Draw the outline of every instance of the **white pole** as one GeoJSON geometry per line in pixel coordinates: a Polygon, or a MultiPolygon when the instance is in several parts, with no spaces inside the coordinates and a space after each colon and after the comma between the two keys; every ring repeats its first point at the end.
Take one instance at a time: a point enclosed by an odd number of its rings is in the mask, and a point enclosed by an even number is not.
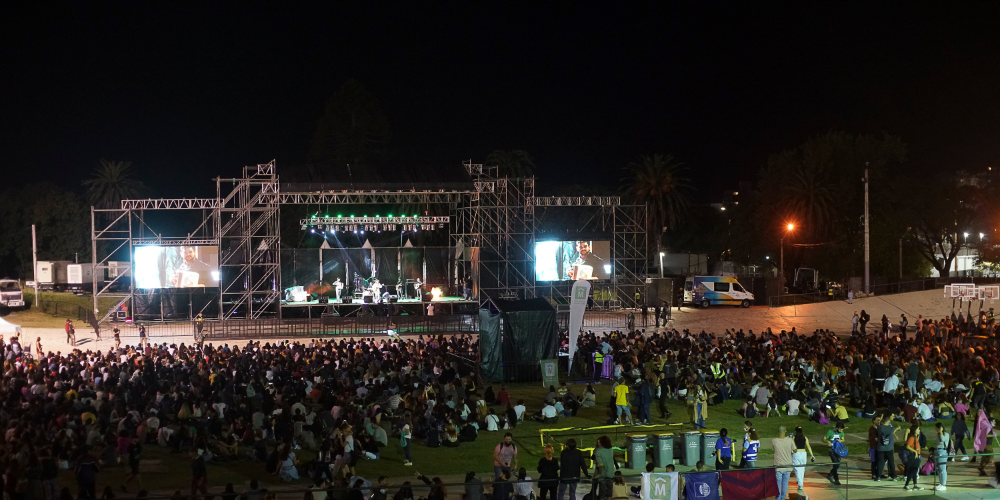
{"type": "Polygon", "coordinates": [[[37,255],[36,232],[36,226],[32,223],[32,242],[33,264],[33,276],[35,292],[34,295],[34,306],[38,308],[39,300],[38,282],[37,271],[37,255]]]}
{"type": "Polygon", "coordinates": [[[870,270],[869,266],[870,262],[869,223],[869,201],[868,186],[869,182],[868,161],[866,163],[864,182],[864,267],[864,283],[866,295],[870,293],[870,270]]]}

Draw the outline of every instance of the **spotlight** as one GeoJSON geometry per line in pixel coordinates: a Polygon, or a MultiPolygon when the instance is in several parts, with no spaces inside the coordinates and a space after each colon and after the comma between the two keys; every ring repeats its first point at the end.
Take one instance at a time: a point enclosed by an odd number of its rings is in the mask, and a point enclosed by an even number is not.
{"type": "Polygon", "coordinates": [[[311,233],[315,233],[315,228],[311,228],[311,233]]]}

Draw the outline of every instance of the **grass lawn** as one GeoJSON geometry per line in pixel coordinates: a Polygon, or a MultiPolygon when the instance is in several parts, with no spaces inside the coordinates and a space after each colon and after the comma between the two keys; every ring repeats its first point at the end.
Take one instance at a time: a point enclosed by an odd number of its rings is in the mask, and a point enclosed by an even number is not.
{"type": "MultiPolygon", "coordinates": [[[[355,469],[357,473],[372,480],[383,474],[392,477],[412,476],[417,470],[429,476],[461,474],[471,470],[483,473],[492,472],[492,450],[502,437],[503,432],[489,433],[483,431],[474,443],[463,443],[457,448],[429,448],[417,441],[412,446],[414,467],[402,466],[403,454],[396,437],[390,437],[380,460],[362,460],[355,469]]],[[[170,454],[167,449],[148,444],[144,449],[142,472],[145,487],[152,491],[187,490],[191,478],[188,454],[170,454]]],[[[605,425],[608,418],[605,406],[581,409],[576,417],[560,419],[556,425],[545,425],[531,421],[520,422],[512,432],[519,451],[519,465],[533,472],[542,453],[539,430],[545,428],[590,427],[605,425]]],[[[656,418],[658,411],[654,404],[653,413],[655,427],[617,427],[585,432],[571,432],[555,433],[558,440],[576,438],[581,447],[591,447],[599,436],[607,434],[618,448],[624,445],[626,433],[648,434],[665,431],[679,435],[693,428],[687,421],[687,409],[681,401],[670,401],[668,408],[674,414],[669,421],[656,418]],[[667,426],[663,424],[680,423],[684,425],[667,426]]],[[[779,424],[788,427],[803,426],[817,456],[817,463],[827,462],[827,447],[818,440],[830,428],[811,422],[802,415],[793,417],[755,418],[754,422],[764,445],[760,453],[761,465],[770,465],[770,439],[776,436],[779,424]]],[[[209,464],[210,487],[219,487],[231,481],[239,491],[253,477],[267,484],[276,484],[277,479],[266,472],[262,463],[243,461],[209,464]]],[[[737,442],[741,442],[743,418],[735,413],[741,403],[736,401],[709,408],[708,428],[712,430],[727,427],[737,442]]],[[[513,400],[524,399],[530,413],[537,412],[546,391],[539,385],[512,384],[507,386],[513,400]]],[[[99,492],[107,483],[117,488],[126,475],[125,467],[112,467],[99,474],[99,492]]],[[[867,444],[849,437],[848,444],[851,448],[851,458],[867,460],[867,444]]],[[[848,425],[847,433],[867,435],[868,421],[859,419],[848,425]]],[[[610,384],[595,385],[599,403],[610,398],[610,384]]],[[[297,454],[304,463],[312,459],[316,452],[300,449],[297,454]]],[[[73,484],[72,474],[64,470],[63,484],[73,484]]],[[[581,393],[585,385],[572,385],[574,392],[581,393]]],[[[308,481],[300,479],[299,486],[305,486],[308,481]]],[[[133,482],[130,492],[138,490],[133,482]]],[[[682,466],[678,470],[688,470],[682,466]]]]}
{"type": "MultiPolygon", "coordinates": [[[[93,310],[93,295],[87,295],[79,296],[72,293],[56,292],[40,292],[40,298],[45,307],[34,308],[34,291],[26,288],[23,292],[24,300],[28,307],[21,311],[0,310],[0,315],[7,321],[24,327],[47,328],[62,328],[67,318],[77,321],[77,305],[89,310],[93,310]]],[[[118,299],[111,297],[100,297],[99,302],[99,311],[104,312],[117,303],[118,299]]]]}

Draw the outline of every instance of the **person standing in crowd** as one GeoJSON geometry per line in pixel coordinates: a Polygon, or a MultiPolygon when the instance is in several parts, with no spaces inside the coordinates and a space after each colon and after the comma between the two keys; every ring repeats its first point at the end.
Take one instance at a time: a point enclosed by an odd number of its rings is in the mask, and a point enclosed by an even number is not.
{"type": "Polygon", "coordinates": [[[642,322],[642,326],[644,327],[648,326],[647,317],[648,319],[648,305],[644,302],[641,307],[642,322]]]}
{"type": "Polygon", "coordinates": [[[623,380],[619,378],[617,382],[618,384],[614,389],[615,407],[617,422],[621,424],[625,423],[632,424],[631,413],[628,399],[629,387],[625,384],[623,380]]]}
{"type": "Polygon", "coordinates": [[[802,427],[796,427],[795,434],[793,439],[795,448],[792,457],[792,461],[796,477],[799,495],[804,497],[804,488],[805,484],[804,480],[807,455],[811,460],[815,461],[815,456],[812,450],[808,439],[805,435],[802,427]]]}
{"type": "Polygon", "coordinates": [[[850,289],[847,295],[849,304],[853,304],[854,293],[853,289],[850,289]]]}
{"type": "Polygon", "coordinates": [[[899,324],[900,333],[902,341],[906,342],[906,332],[908,324],[908,320],[905,315],[906,314],[901,314],[901,318],[899,324]]]}
{"type": "Polygon", "coordinates": [[[778,427],[778,437],[771,440],[773,454],[773,464],[776,468],[776,473],[778,489],[778,495],[775,500],[785,500],[787,496],[790,477],[793,470],[793,455],[795,451],[795,446],[794,439],[787,435],[786,429],[783,425],[778,427]]]}
{"type": "Polygon", "coordinates": [[[116,323],[113,328],[112,332],[113,334],[113,338],[115,342],[115,350],[118,350],[120,347],[120,329],[118,328],[118,324],[116,323]]]}
{"type": "Polygon", "coordinates": [[[76,477],[78,488],[78,500],[97,500],[96,493],[96,483],[97,475],[100,470],[100,467],[92,455],[87,451],[77,460],[76,477]]]}
{"type": "Polygon", "coordinates": [[[72,346],[76,347],[75,336],[75,328],[72,321],[70,319],[66,319],[65,329],[67,336],[67,342],[72,346]]]}
{"type": "Polygon", "coordinates": [[[865,310],[861,310],[859,321],[860,332],[863,336],[867,334],[866,330],[866,326],[870,320],[870,316],[868,314],[865,310]]]}
{"type": "Polygon", "coordinates": [[[539,472],[539,500],[557,500],[556,494],[559,483],[559,470],[560,466],[558,461],[554,456],[554,448],[550,445],[546,445],[543,449],[544,456],[540,458],[537,468],[537,472],[539,472]]]}
{"type": "Polygon", "coordinates": [[[145,325],[141,324],[138,326],[139,338],[139,347],[141,348],[146,346],[146,332],[145,325]]]}
{"type": "Polygon", "coordinates": [[[824,437],[823,442],[830,447],[829,452],[829,457],[833,465],[830,471],[826,477],[828,481],[835,485],[841,485],[838,473],[842,457],[834,450],[834,443],[838,442],[845,445],[844,422],[837,422],[834,428],[828,431],[824,437]]]}
{"type": "Polygon", "coordinates": [[[411,449],[413,426],[410,414],[407,412],[403,418],[403,425],[400,431],[401,437],[400,443],[404,451],[405,457],[404,466],[413,466],[411,449]]]}
{"type": "Polygon", "coordinates": [[[956,412],[955,419],[952,424],[951,429],[951,440],[956,456],[960,451],[962,456],[961,461],[967,461],[970,459],[964,444],[964,440],[969,433],[965,418],[965,414],[961,412],[956,412]]]}
{"type": "Polygon", "coordinates": [[[725,427],[720,430],[720,435],[715,444],[715,450],[714,454],[716,458],[716,470],[729,470],[731,465],[733,449],[733,442],[728,436],[728,431],[725,427]]]}
{"type": "Polygon", "coordinates": [[[208,489],[208,483],[205,450],[193,449],[190,453],[192,459],[191,464],[191,471],[190,500],[198,500],[197,492],[199,492],[207,497],[208,489]]]}
{"type": "Polygon", "coordinates": [[[879,481],[885,477],[881,475],[886,466],[890,481],[897,481],[897,476],[894,461],[894,454],[895,438],[897,430],[892,423],[892,414],[886,412],[882,416],[879,422],[878,431],[878,443],[877,447],[878,459],[873,477],[873,481],[879,481]]]}
{"type": "Polygon", "coordinates": [[[948,450],[951,443],[949,432],[945,431],[942,423],[939,422],[935,425],[937,433],[937,441],[933,454],[935,466],[937,470],[939,484],[934,489],[937,491],[943,491],[947,490],[947,462],[948,450]]]}
{"type": "Polygon", "coordinates": [[[566,445],[560,455],[560,481],[558,491],[557,500],[567,500],[565,494],[568,490],[568,500],[576,500],[576,490],[581,474],[589,478],[591,477],[584,466],[583,455],[577,447],[576,439],[571,439],[567,440],[566,445]]]}
{"type": "Polygon", "coordinates": [[[598,438],[598,445],[594,452],[594,457],[595,469],[594,478],[597,483],[597,487],[598,495],[594,496],[595,500],[610,500],[612,495],[612,480],[614,476],[615,468],[613,452],[611,441],[609,437],[605,435],[598,438]]]}
{"type": "Polygon", "coordinates": [[[654,309],[655,327],[659,328],[660,324],[661,310],[660,304],[658,303],[657,302],[654,309]]]}
{"type": "Polygon", "coordinates": [[[494,449],[494,478],[499,480],[501,472],[505,470],[512,471],[516,468],[517,462],[517,448],[513,441],[513,435],[508,431],[504,436],[502,441],[494,449]]]}
{"type": "MultiPolygon", "coordinates": [[[[760,446],[760,439],[759,435],[755,429],[750,429],[748,434],[745,438],[742,451],[742,462],[741,467],[751,469],[756,467],[756,462],[760,446]]],[[[787,485],[787,477],[786,479],[786,487],[787,485]]]]}
{"type": "Polygon", "coordinates": [[[920,433],[919,422],[914,422],[909,429],[905,445],[905,449],[907,453],[907,459],[905,462],[906,478],[904,489],[908,491],[917,490],[924,490],[917,483],[918,472],[920,467],[921,453],[921,448],[919,440],[920,433]],[[913,486],[909,486],[912,480],[913,486]]]}

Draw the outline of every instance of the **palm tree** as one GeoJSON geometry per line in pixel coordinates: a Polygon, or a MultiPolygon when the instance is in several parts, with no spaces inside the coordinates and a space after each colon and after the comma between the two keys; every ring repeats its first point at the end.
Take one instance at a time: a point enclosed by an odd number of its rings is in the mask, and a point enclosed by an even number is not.
{"type": "Polygon", "coordinates": [[[92,178],[83,181],[88,201],[96,208],[120,208],[121,200],[138,197],[146,188],[143,182],[134,178],[131,172],[131,162],[119,161],[109,161],[101,158],[92,178]]]}
{"type": "Polygon", "coordinates": [[[808,227],[803,229],[808,233],[814,235],[824,234],[838,214],[838,209],[836,192],[832,184],[820,169],[800,163],[790,176],[784,188],[784,208],[788,214],[797,214],[808,227]]]}
{"type": "Polygon", "coordinates": [[[498,168],[498,175],[514,178],[524,178],[529,177],[534,173],[535,165],[530,154],[523,150],[500,150],[498,149],[489,154],[485,163],[489,165],[496,165],[498,168]]]}
{"type": "Polygon", "coordinates": [[[664,228],[675,228],[690,205],[689,195],[693,189],[690,179],[682,175],[683,170],[682,163],[676,161],[672,155],[656,154],[639,156],[638,161],[629,163],[625,168],[628,172],[625,189],[626,194],[634,203],[645,205],[648,211],[648,234],[656,238],[658,249],[664,228]]]}

